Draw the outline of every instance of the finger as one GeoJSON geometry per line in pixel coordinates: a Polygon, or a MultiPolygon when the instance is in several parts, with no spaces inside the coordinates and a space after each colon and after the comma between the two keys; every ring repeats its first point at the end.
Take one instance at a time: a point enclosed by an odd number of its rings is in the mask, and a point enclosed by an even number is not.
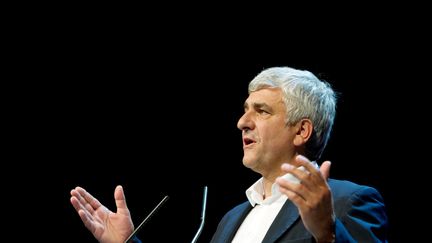
{"type": "Polygon", "coordinates": [[[70,200],[73,206],[78,213],[85,224],[88,222],[86,221],[93,221],[93,217],[88,210],[84,207],[83,206],[79,200],[74,196],[72,196],[70,200]]]}
{"type": "Polygon", "coordinates": [[[70,201],[73,206],[78,213],[80,209],[81,211],[83,207],[81,204],[79,200],[76,196],[72,196],[70,199],[70,201]]]}
{"type": "Polygon", "coordinates": [[[117,212],[124,212],[124,210],[128,210],[127,207],[126,201],[123,188],[121,185],[118,185],[116,188],[114,193],[115,201],[117,208],[117,212]]]}
{"type": "Polygon", "coordinates": [[[276,181],[279,185],[279,190],[280,192],[288,197],[290,201],[292,201],[299,209],[305,207],[303,206],[307,203],[306,200],[301,194],[297,193],[297,190],[292,188],[301,186],[301,184],[296,184],[287,182],[285,179],[281,178],[277,178],[276,181]]]}
{"type": "Polygon", "coordinates": [[[74,190],[71,190],[71,202],[74,207],[77,210],[75,211],[84,210],[88,210],[88,207],[86,207],[88,204],[76,189],[72,189],[74,190]]]}
{"type": "Polygon", "coordinates": [[[286,195],[289,199],[291,201],[295,204],[298,209],[303,209],[307,202],[299,195],[289,190],[288,190],[281,188],[279,189],[281,193],[286,195]]]}
{"type": "Polygon", "coordinates": [[[86,200],[89,200],[85,198],[85,194],[89,194],[82,188],[80,188],[78,187],[71,191],[71,194],[77,198],[80,204],[81,209],[88,211],[88,213],[93,214],[94,212],[97,208],[92,208],[94,207],[90,204],[92,203],[86,200]]]}
{"type": "Polygon", "coordinates": [[[305,195],[305,189],[304,185],[290,182],[285,179],[281,177],[276,178],[276,182],[279,186],[280,191],[286,195],[291,199],[295,194],[296,197],[300,197],[304,202],[306,200],[305,195]]]}
{"type": "Polygon", "coordinates": [[[318,170],[312,162],[306,157],[302,155],[297,155],[295,159],[295,163],[294,164],[299,167],[301,166],[305,167],[306,170],[311,173],[315,173],[319,171],[318,170]]]}
{"type": "Polygon", "coordinates": [[[94,233],[96,229],[95,221],[94,221],[92,216],[87,213],[83,210],[81,210],[78,212],[81,219],[85,226],[90,232],[94,233]]]}
{"type": "Polygon", "coordinates": [[[328,163],[325,163],[322,171],[318,168],[314,166],[317,166],[309,161],[305,156],[301,155],[297,155],[295,160],[298,165],[302,165],[306,170],[306,171],[310,173],[308,180],[309,183],[302,183],[308,186],[312,189],[312,187],[316,187],[316,185],[320,185],[325,181],[326,181],[329,175],[329,164],[328,166],[329,161],[325,161],[328,162],[328,163]],[[325,175],[321,173],[324,171],[325,175]]]}
{"type": "Polygon", "coordinates": [[[89,193],[83,188],[79,187],[76,187],[76,189],[84,199],[87,203],[89,203],[94,210],[101,206],[101,203],[89,193]]]}
{"type": "Polygon", "coordinates": [[[313,181],[309,178],[311,177],[311,173],[307,171],[306,170],[304,167],[296,167],[286,163],[281,166],[282,171],[286,172],[284,173],[289,173],[299,180],[298,184],[299,183],[303,184],[303,185],[309,187],[307,188],[313,187],[313,181]]]}
{"type": "Polygon", "coordinates": [[[326,181],[329,177],[330,173],[331,162],[330,161],[326,161],[322,163],[320,167],[320,171],[323,176],[325,179],[326,181]]]}

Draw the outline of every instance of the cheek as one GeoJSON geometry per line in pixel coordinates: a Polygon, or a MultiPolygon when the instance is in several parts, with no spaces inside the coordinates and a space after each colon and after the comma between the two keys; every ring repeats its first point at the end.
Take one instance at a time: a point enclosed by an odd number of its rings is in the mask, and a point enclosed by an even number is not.
{"type": "Polygon", "coordinates": [[[267,143],[267,142],[274,143],[287,139],[287,135],[289,134],[289,131],[284,122],[282,119],[276,119],[274,120],[257,121],[256,124],[256,130],[258,134],[258,136],[261,140],[262,142],[267,143]]]}
{"type": "Polygon", "coordinates": [[[278,130],[278,132],[269,133],[267,139],[267,140],[270,144],[269,143],[270,146],[279,147],[285,147],[285,148],[291,144],[292,144],[293,137],[290,133],[285,130],[281,129],[283,130],[278,130]]]}

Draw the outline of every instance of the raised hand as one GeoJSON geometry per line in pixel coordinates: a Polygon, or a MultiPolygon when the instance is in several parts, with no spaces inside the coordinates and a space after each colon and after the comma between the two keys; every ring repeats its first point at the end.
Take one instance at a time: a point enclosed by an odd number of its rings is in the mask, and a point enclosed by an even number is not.
{"type": "Polygon", "coordinates": [[[117,186],[115,190],[114,195],[117,211],[113,212],[100,203],[100,202],[84,189],[80,187],[77,187],[71,191],[71,195],[70,202],[78,213],[85,226],[100,243],[123,243],[132,232],[134,228],[130,213],[126,203],[124,192],[122,186],[117,186]]]}
{"type": "Polygon", "coordinates": [[[299,209],[299,213],[306,228],[315,238],[319,242],[330,242],[334,237],[334,228],[333,228],[335,220],[332,195],[329,187],[327,181],[330,169],[330,162],[328,161],[324,162],[319,170],[311,164],[309,160],[303,156],[298,155],[292,165],[288,164],[283,164],[281,168],[285,173],[290,173],[300,180],[300,184],[292,183],[282,178],[278,178],[276,181],[280,187],[280,191],[288,197],[299,209]],[[304,170],[297,169],[302,165],[306,169],[304,170]]]}

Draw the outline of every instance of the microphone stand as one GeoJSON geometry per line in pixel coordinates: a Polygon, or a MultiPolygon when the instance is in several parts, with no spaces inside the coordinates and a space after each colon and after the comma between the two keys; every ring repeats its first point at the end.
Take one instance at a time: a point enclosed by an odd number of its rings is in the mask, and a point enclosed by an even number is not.
{"type": "Polygon", "coordinates": [[[200,235],[203,229],[205,220],[206,205],[207,199],[207,193],[208,189],[206,185],[204,188],[203,199],[202,207],[201,218],[201,222],[197,232],[191,243],[195,243],[200,235]]]}

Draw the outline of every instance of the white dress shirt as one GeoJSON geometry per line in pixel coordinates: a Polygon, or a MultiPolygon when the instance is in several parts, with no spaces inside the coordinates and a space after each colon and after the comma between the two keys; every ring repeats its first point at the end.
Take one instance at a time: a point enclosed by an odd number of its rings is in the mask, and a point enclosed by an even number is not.
{"type": "Polygon", "coordinates": [[[280,210],[287,199],[287,196],[280,194],[279,187],[276,183],[272,185],[272,194],[270,197],[263,199],[264,192],[263,187],[262,178],[261,178],[249,188],[246,192],[247,197],[253,208],[249,213],[239,228],[232,242],[235,243],[261,243],[267,231],[280,210]]]}
{"type": "MultiPolygon", "coordinates": [[[[272,186],[272,192],[270,197],[264,199],[264,191],[263,178],[261,178],[246,190],[246,195],[253,208],[246,217],[234,237],[232,243],[261,243],[274,220],[282,207],[288,198],[279,191],[279,187],[275,182],[272,186]]],[[[290,174],[288,174],[283,176],[283,178],[293,183],[299,183],[298,179],[290,174]]],[[[314,166],[318,168],[317,162],[312,162],[314,166]]],[[[304,168],[300,167],[298,168],[304,170],[304,168]]]]}

